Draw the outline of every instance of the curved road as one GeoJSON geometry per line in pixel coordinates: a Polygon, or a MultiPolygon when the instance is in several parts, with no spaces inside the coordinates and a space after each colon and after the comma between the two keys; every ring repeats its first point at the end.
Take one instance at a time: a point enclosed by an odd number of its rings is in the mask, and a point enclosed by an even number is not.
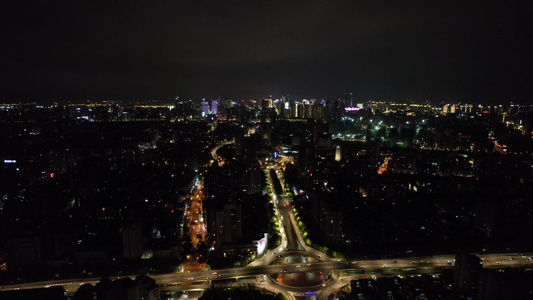
{"type": "MultiPolygon", "coordinates": [[[[385,259],[353,261],[341,261],[329,257],[324,253],[306,245],[297,225],[290,203],[290,199],[283,194],[281,198],[272,197],[278,220],[282,238],[280,246],[265,254],[245,267],[219,270],[201,271],[186,273],[150,275],[165,290],[204,290],[211,285],[207,284],[213,281],[254,277],[256,286],[269,290],[275,293],[283,292],[291,299],[303,295],[315,295],[320,299],[326,299],[330,295],[349,283],[353,279],[384,276],[417,274],[424,273],[438,273],[444,269],[451,268],[455,265],[455,255],[448,255],[428,257],[385,259]],[[274,274],[304,272],[320,272],[332,270],[332,277],[321,285],[309,287],[284,286],[272,281],[269,275],[274,274]],[[300,263],[288,263],[284,260],[289,257],[300,257],[300,263]],[[357,274],[347,275],[347,271],[357,274]]],[[[532,257],[533,253],[508,253],[506,254],[478,254],[483,263],[483,268],[533,267],[532,257]]],[[[0,291],[39,288],[54,286],[63,286],[69,294],[73,294],[82,284],[96,284],[101,279],[79,278],[20,284],[4,286],[0,286],[0,291]]],[[[230,141],[215,147],[212,151],[213,158],[219,160],[215,150],[234,141],[230,141]]],[[[278,176],[274,179],[269,173],[268,182],[272,185],[272,180],[279,180],[283,188],[283,180],[278,176]]],[[[231,282],[227,285],[238,285],[238,282],[231,282]]]]}

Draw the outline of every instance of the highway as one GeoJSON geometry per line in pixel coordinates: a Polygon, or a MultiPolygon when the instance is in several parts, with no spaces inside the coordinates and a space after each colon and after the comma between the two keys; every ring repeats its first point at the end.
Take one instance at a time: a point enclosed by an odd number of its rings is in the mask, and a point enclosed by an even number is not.
{"type": "MultiPolygon", "coordinates": [[[[430,257],[397,258],[370,260],[346,261],[327,261],[307,263],[291,263],[241,267],[237,268],[194,272],[188,273],[154,274],[149,275],[160,285],[165,286],[179,285],[184,286],[194,286],[206,282],[274,274],[279,273],[341,271],[345,274],[351,270],[359,270],[361,274],[340,276],[344,285],[353,277],[369,276],[373,274],[390,275],[404,275],[426,273],[437,273],[455,266],[455,255],[442,255],[430,257]]],[[[492,269],[517,268],[533,268],[533,263],[531,259],[533,253],[502,253],[498,254],[477,254],[483,262],[483,267],[492,269]]],[[[62,286],[70,292],[75,291],[82,284],[95,284],[101,279],[89,278],[76,278],[72,279],[57,280],[1,286],[0,291],[39,288],[54,286],[62,286]]],[[[278,253],[270,252],[264,256],[266,261],[267,257],[275,258],[278,253]]],[[[287,251],[282,254],[289,256],[298,253],[293,251],[287,251]]],[[[134,278],[136,275],[117,277],[110,277],[111,280],[126,277],[134,278]]]]}

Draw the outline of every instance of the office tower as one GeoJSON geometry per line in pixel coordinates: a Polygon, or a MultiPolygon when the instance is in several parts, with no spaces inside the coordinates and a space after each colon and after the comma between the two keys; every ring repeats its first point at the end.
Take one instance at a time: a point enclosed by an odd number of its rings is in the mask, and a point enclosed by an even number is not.
{"type": "Polygon", "coordinates": [[[128,260],[133,260],[138,259],[141,257],[143,249],[142,229],[139,223],[132,223],[132,224],[128,224],[123,227],[122,232],[123,250],[124,258],[128,260]]]}
{"type": "Polygon", "coordinates": [[[355,103],[354,104],[353,93],[349,92],[350,93],[344,93],[344,99],[343,103],[344,107],[353,107],[355,103]]]}
{"type": "Polygon", "coordinates": [[[225,203],[222,210],[216,212],[216,236],[215,234],[216,241],[216,245],[222,246],[223,245],[235,244],[241,241],[242,237],[242,218],[241,205],[234,203],[225,203]]]}

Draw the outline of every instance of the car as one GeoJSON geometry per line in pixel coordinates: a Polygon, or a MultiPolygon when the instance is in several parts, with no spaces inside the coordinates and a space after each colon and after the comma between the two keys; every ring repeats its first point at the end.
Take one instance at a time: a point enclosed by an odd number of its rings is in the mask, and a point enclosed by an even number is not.
{"type": "Polygon", "coordinates": [[[300,268],[302,266],[300,265],[296,265],[296,268],[300,268]]]}

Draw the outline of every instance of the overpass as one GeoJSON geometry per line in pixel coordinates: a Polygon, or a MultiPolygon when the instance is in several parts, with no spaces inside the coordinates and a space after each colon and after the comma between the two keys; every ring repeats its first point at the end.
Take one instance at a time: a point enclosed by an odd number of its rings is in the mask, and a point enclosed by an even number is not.
{"type": "MultiPolygon", "coordinates": [[[[280,227],[281,239],[282,244],[251,263],[246,267],[185,273],[178,273],[150,275],[164,291],[202,291],[208,288],[214,283],[219,282],[223,285],[231,286],[252,284],[276,293],[283,292],[291,299],[303,295],[312,295],[319,299],[324,299],[344,286],[354,279],[371,278],[385,276],[418,274],[425,273],[438,273],[455,266],[455,255],[446,255],[426,257],[406,258],[393,258],[369,260],[343,261],[329,257],[324,253],[306,245],[297,225],[290,203],[290,199],[283,191],[282,195],[274,195],[272,200],[274,204],[280,227]],[[283,285],[273,280],[269,275],[276,274],[291,274],[314,273],[330,271],[332,277],[312,286],[283,285]],[[245,282],[233,280],[246,278],[245,282]]],[[[500,254],[476,254],[483,261],[483,268],[532,268],[533,264],[531,257],[533,253],[504,253],[500,254]]],[[[73,295],[82,284],[97,284],[101,279],[87,278],[68,279],[0,286],[0,291],[40,288],[54,286],[63,286],[69,294],[73,295]]],[[[271,186],[276,179],[284,188],[283,180],[279,177],[279,173],[275,169],[276,176],[269,172],[268,181],[271,186]]],[[[120,277],[111,277],[112,281],[120,277]]],[[[216,155],[216,148],[211,154],[216,155]]]]}
{"type": "MultiPolygon", "coordinates": [[[[279,290],[281,285],[267,282],[270,274],[328,271],[336,271],[339,275],[336,279],[327,281],[324,286],[308,287],[283,287],[287,292],[307,290],[313,290],[320,294],[324,291],[328,291],[335,287],[346,285],[351,280],[356,279],[385,276],[418,274],[427,273],[437,273],[455,267],[455,255],[440,255],[429,257],[396,258],[350,261],[340,261],[332,260],[308,263],[270,264],[237,268],[193,272],[189,273],[149,274],[164,290],[203,290],[209,288],[214,282],[248,278],[252,277],[253,281],[244,281],[248,284],[252,283],[260,287],[269,289],[269,284],[279,290]]],[[[482,260],[484,269],[533,268],[532,253],[501,253],[497,254],[474,254],[482,260]]],[[[0,291],[42,288],[54,286],[62,286],[72,295],[82,284],[97,284],[101,278],[73,278],[56,280],[0,286],[0,291]]],[[[269,257],[277,257],[272,252],[265,255],[265,260],[269,257]]],[[[109,277],[112,280],[136,276],[109,277]]],[[[286,251],[284,255],[292,255],[296,251],[286,251]]],[[[239,283],[231,281],[227,285],[239,285],[239,283]]]]}

